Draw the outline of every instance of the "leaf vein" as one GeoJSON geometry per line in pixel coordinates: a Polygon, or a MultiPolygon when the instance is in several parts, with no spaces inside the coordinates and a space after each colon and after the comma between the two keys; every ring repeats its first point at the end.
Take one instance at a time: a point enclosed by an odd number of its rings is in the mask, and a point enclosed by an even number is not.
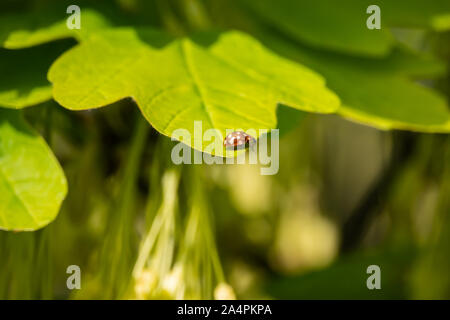
{"type": "Polygon", "coordinates": [[[189,74],[192,78],[195,85],[194,86],[200,97],[206,114],[209,122],[210,122],[212,128],[216,128],[213,123],[212,116],[209,109],[206,97],[206,95],[203,90],[199,76],[198,76],[193,64],[189,46],[187,41],[182,41],[181,46],[182,56],[186,65],[187,70],[189,74]]]}

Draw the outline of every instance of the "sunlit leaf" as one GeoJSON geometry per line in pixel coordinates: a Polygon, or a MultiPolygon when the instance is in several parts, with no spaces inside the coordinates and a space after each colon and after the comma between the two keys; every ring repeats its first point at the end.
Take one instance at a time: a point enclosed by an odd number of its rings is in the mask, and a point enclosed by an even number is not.
{"type": "MultiPolygon", "coordinates": [[[[183,128],[193,133],[194,120],[202,121],[203,130],[216,129],[225,137],[226,129],[257,129],[276,128],[276,104],[281,103],[300,110],[324,113],[334,112],[339,104],[338,98],[326,88],[324,78],[301,65],[275,55],[249,36],[239,32],[230,32],[218,34],[201,34],[192,38],[173,40],[157,32],[149,30],[120,29],[95,35],[57,60],[50,70],[48,79],[54,84],[53,97],[64,107],[75,110],[82,110],[104,106],[126,97],[132,97],[136,102],[149,122],[161,133],[170,136],[174,129],[183,128]]],[[[211,142],[204,142],[203,147],[211,142]]]]}
{"type": "Polygon", "coordinates": [[[55,157],[43,139],[37,134],[24,122],[19,111],[0,109],[0,229],[9,230],[35,230],[44,226],[53,221],[58,213],[61,204],[67,192],[67,184],[64,174],[55,157]]]}

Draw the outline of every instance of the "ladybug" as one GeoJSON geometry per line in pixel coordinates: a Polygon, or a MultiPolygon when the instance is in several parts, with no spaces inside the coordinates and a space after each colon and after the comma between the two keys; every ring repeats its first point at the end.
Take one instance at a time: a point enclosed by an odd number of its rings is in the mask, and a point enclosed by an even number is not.
{"type": "Polygon", "coordinates": [[[226,148],[228,148],[235,149],[244,147],[250,143],[251,141],[256,140],[251,136],[242,131],[236,131],[231,133],[226,136],[223,143],[226,148]]]}

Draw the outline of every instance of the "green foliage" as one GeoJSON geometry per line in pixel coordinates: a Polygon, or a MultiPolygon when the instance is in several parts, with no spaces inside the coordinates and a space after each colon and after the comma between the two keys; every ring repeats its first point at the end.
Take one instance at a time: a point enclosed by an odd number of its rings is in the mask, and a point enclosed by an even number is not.
{"type": "Polygon", "coordinates": [[[11,230],[33,230],[43,227],[54,219],[67,192],[67,183],[63,172],[45,141],[34,132],[24,121],[18,111],[0,109],[0,229],[11,230]]]}
{"type": "Polygon", "coordinates": [[[448,30],[450,26],[449,20],[450,8],[449,2],[445,0],[428,1],[424,0],[415,0],[411,1],[405,0],[389,0],[373,2],[369,0],[345,0],[341,1],[325,0],[320,1],[270,0],[255,1],[251,0],[239,0],[264,20],[275,26],[280,30],[299,40],[315,47],[353,54],[372,56],[385,56],[390,52],[395,42],[386,25],[390,27],[394,26],[411,27],[432,27],[441,31],[448,30]],[[381,8],[382,26],[381,30],[369,30],[366,26],[366,8],[375,3],[381,8]]]}
{"type": "Polygon", "coordinates": [[[67,42],[59,42],[54,44],[49,44],[18,51],[3,49],[0,48],[0,71],[3,76],[0,79],[0,107],[18,109],[38,104],[52,98],[51,85],[48,81],[46,75],[48,69],[56,58],[70,46],[67,42]]]}
{"type": "MultiPolygon", "coordinates": [[[[447,101],[449,84],[447,64],[435,56],[449,58],[449,40],[439,33],[450,30],[450,2],[446,0],[379,0],[382,30],[368,30],[366,8],[373,3],[369,0],[116,0],[76,1],[81,8],[81,30],[69,30],[66,25],[68,0],[0,0],[0,230],[34,231],[54,221],[68,190],[65,175],[51,149],[59,156],[72,186],[61,216],[47,229],[31,233],[0,232],[0,298],[234,298],[231,282],[239,297],[308,298],[373,298],[448,297],[449,280],[443,278],[449,266],[449,136],[398,132],[382,132],[322,115],[331,113],[383,130],[403,130],[430,133],[450,133],[450,112],[447,101]],[[171,143],[168,138],[176,128],[188,129],[193,136],[194,121],[203,120],[203,130],[216,129],[224,136],[226,129],[281,129],[280,175],[262,178],[252,166],[174,167],[170,160],[171,143]],[[343,258],[337,250],[339,238],[348,239],[347,221],[363,217],[368,224],[354,227],[361,251],[343,258]],[[63,268],[75,262],[83,268],[83,289],[74,294],[66,291],[63,268]],[[365,286],[367,265],[381,265],[383,291],[369,291],[365,286]],[[46,119],[36,119],[45,112],[43,102],[51,99],[56,108],[46,119]],[[270,277],[268,283],[258,279],[279,272],[300,272],[291,276],[270,277]],[[268,285],[248,294],[255,279],[268,285]],[[381,245],[382,250],[367,254],[365,247],[381,245]],[[364,212],[346,210],[361,201],[364,212]],[[49,146],[30,125],[45,132],[49,146]],[[396,251],[388,250],[386,245],[407,249],[396,251]],[[375,192],[361,187],[374,184],[375,192]],[[369,201],[357,195],[367,193],[369,201]]],[[[205,150],[210,140],[199,146],[193,140],[189,146],[223,156],[223,150],[205,150]]]]}
{"type": "MultiPolygon", "coordinates": [[[[363,52],[354,52],[346,45],[347,50],[339,53],[309,47],[309,42],[299,37],[294,41],[289,40],[290,32],[283,28],[278,28],[280,24],[290,20],[286,19],[276,19],[268,21],[269,26],[282,30],[282,34],[274,31],[263,23],[258,22],[246,27],[247,31],[255,34],[270,48],[278,53],[321,73],[327,81],[327,86],[335,92],[341,100],[342,104],[338,110],[339,114],[349,119],[381,129],[396,129],[429,132],[450,132],[450,114],[447,103],[443,97],[430,88],[415,83],[410,77],[419,78],[435,77],[444,74],[446,69],[444,64],[431,57],[416,52],[399,43],[395,43],[385,52],[383,57],[369,57],[363,52]],[[358,53],[362,56],[354,56],[358,53]]],[[[275,2],[267,0],[262,2],[252,2],[253,6],[265,4],[275,7],[275,2]]],[[[286,1],[292,6],[305,5],[306,2],[296,2],[286,1]]],[[[250,20],[254,17],[249,13],[241,19],[250,20]]],[[[436,4],[438,8],[445,12],[447,6],[436,4]]],[[[337,9],[335,18],[341,14],[343,10],[337,9]]],[[[365,25],[360,22],[361,28],[368,30],[365,25]]],[[[264,10],[266,15],[271,15],[271,11],[264,10]]],[[[349,5],[353,1],[344,1],[345,5],[349,5]]],[[[359,21],[360,17],[347,18],[359,21]]],[[[327,24],[329,20],[323,19],[322,23],[327,24]]],[[[332,0],[326,4],[333,7],[332,0]]],[[[322,48],[334,49],[332,46],[322,48]]],[[[287,10],[280,7],[278,10],[287,10]]],[[[370,51],[370,46],[365,48],[370,51]]]]}
{"type": "Polygon", "coordinates": [[[49,11],[47,7],[37,12],[14,15],[10,15],[0,18],[0,41],[6,49],[19,49],[26,48],[53,41],[72,37],[81,40],[86,37],[92,32],[105,27],[109,25],[108,21],[100,14],[93,10],[87,9],[83,10],[83,26],[80,30],[74,29],[68,29],[66,25],[66,16],[60,14],[66,10],[58,11],[53,9],[49,11]]]}
{"type": "Polygon", "coordinates": [[[387,54],[394,43],[394,39],[386,29],[376,30],[369,30],[365,23],[367,6],[366,1],[355,0],[335,1],[301,1],[283,0],[279,1],[265,0],[256,1],[250,0],[243,0],[244,3],[265,20],[297,39],[305,42],[315,47],[371,56],[382,56],[387,54]]]}
{"type": "Polygon", "coordinates": [[[10,49],[22,49],[66,38],[74,38],[80,41],[95,31],[109,27],[113,24],[112,20],[116,21],[117,17],[111,17],[111,7],[115,8],[110,1],[83,1],[76,3],[83,8],[82,17],[82,29],[69,29],[66,24],[67,19],[69,16],[66,12],[67,7],[73,3],[70,1],[63,0],[56,3],[46,3],[39,5],[33,10],[27,10],[17,13],[2,14],[0,17],[0,46],[10,49]],[[104,13],[97,11],[101,9],[104,13]]]}
{"type": "Polygon", "coordinates": [[[409,74],[429,74],[438,71],[433,63],[427,62],[422,58],[395,51],[389,56],[382,60],[370,61],[363,59],[350,59],[346,57],[289,45],[276,39],[272,38],[277,48],[323,74],[328,82],[328,86],[335,91],[342,100],[342,105],[338,112],[345,117],[383,129],[399,129],[436,132],[450,132],[450,113],[445,99],[432,90],[416,83],[405,76],[409,74]],[[395,63],[398,59],[402,63],[395,63]]]}
{"type": "MultiPolygon", "coordinates": [[[[67,53],[52,66],[48,76],[54,86],[53,95],[59,103],[69,109],[81,110],[105,106],[126,97],[132,97],[153,127],[169,137],[176,128],[184,128],[193,133],[194,121],[202,120],[204,129],[217,129],[225,136],[226,129],[273,128],[277,125],[275,115],[277,103],[282,103],[300,110],[327,113],[335,111],[339,102],[338,98],[326,88],[323,78],[304,67],[277,56],[270,52],[249,36],[238,32],[230,32],[219,34],[199,34],[194,37],[171,41],[161,33],[150,30],[121,29],[96,35],[67,53]]],[[[203,147],[211,143],[205,140],[203,147]]]]}
{"type": "MultiPolygon", "coordinates": [[[[307,111],[330,112],[336,109],[337,103],[326,90],[318,91],[309,85],[311,72],[297,68],[298,72],[290,70],[291,61],[280,64],[269,55],[255,61],[253,57],[260,46],[242,34],[238,41],[211,35],[207,43],[199,37],[171,41],[163,35],[138,29],[134,31],[105,31],[91,38],[82,48],[75,49],[56,64],[52,74],[61,74],[55,81],[55,97],[65,107],[78,110],[99,107],[129,96],[134,98],[150,123],[163,134],[170,135],[173,128],[183,127],[192,130],[193,119],[204,120],[207,128],[215,128],[223,133],[225,128],[275,127],[275,105],[280,102],[307,111]],[[259,87],[270,87],[273,92],[251,87],[250,82],[259,82],[261,75],[278,83],[274,85],[264,79],[259,87]],[[196,59],[206,53],[215,55],[208,63],[196,63],[196,59]],[[224,70],[224,56],[228,63],[231,59],[238,70],[224,70]],[[187,50],[193,44],[193,61],[186,64],[187,50]],[[141,55],[142,48],[148,48],[149,57],[130,62],[141,55]],[[125,74],[132,75],[138,68],[140,76],[128,81],[125,74]],[[105,54],[99,55],[100,50],[89,50],[97,45],[102,46],[105,54]],[[163,71],[151,66],[171,64],[163,71]],[[188,117],[180,116],[187,107],[188,117]],[[100,83],[114,74],[113,80],[100,83]],[[251,70],[241,70],[244,63],[251,70]],[[176,74],[176,66],[184,75],[176,74]],[[95,96],[84,97],[87,91],[95,96]],[[183,95],[190,90],[188,99],[183,95]],[[270,70],[268,64],[277,66],[270,70]],[[93,82],[90,76],[97,76],[93,82]],[[66,75],[62,68],[69,70],[66,75]]],[[[432,132],[449,132],[449,115],[445,101],[430,90],[422,88],[406,79],[403,75],[433,76],[443,72],[442,64],[430,58],[425,58],[397,45],[387,33],[369,29],[361,22],[368,4],[364,1],[347,0],[342,2],[326,1],[321,5],[304,1],[283,1],[281,5],[269,0],[259,1],[244,1],[244,7],[249,7],[266,21],[302,42],[322,48],[341,51],[347,53],[387,57],[382,59],[360,58],[319,51],[305,47],[289,48],[278,38],[270,42],[273,49],[321,73],[343,102],[339,113],[345,117],[384,129],[401,129],[432,132]],[[328,16],[331,7],[334,14],[328,16]],[[313,44],[310,40],[321,41],[313,44]],[[306,15],[302,20],[298,15],[306,15]]],[[[39,11],[36,16],[45,17],[33,24],[34,30],[21,38],[19,26],[6,20],[5,45],[18,48],[70,36],[81,40],[112,23],[93,9],[87,8],[84,13],[82,35],[65,27],[60,20],[51,28],[55,10],[39,11]],[[16,39],[16,45],[7,45],[12,39],[16,39]]],[[[407,6],[407,14],[401,14],[404,7],[399,1],[382,3],[388,25],[430,26],[435,16],[443,17],[449,9],[445,2],[436,2],[430,6],[419,0],[407,6]]],[[[48,94],[48,88],[36,89],[41,102],[48,94]]],[[[269,35],[265,31],[262,40],[269,35]]]]}

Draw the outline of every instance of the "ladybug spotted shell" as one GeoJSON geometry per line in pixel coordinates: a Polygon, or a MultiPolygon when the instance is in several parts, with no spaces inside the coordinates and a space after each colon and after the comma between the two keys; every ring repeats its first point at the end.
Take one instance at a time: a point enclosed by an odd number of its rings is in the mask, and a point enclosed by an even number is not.
{"type": "Polygon", "coordinates": [[[235,148],[237,147],[244,146],[253,140],[255,139],[251,136],[242,131],[236,131],[231,133],[226,136],[223,143],[225,147],[231,147],[235,148]]]}

